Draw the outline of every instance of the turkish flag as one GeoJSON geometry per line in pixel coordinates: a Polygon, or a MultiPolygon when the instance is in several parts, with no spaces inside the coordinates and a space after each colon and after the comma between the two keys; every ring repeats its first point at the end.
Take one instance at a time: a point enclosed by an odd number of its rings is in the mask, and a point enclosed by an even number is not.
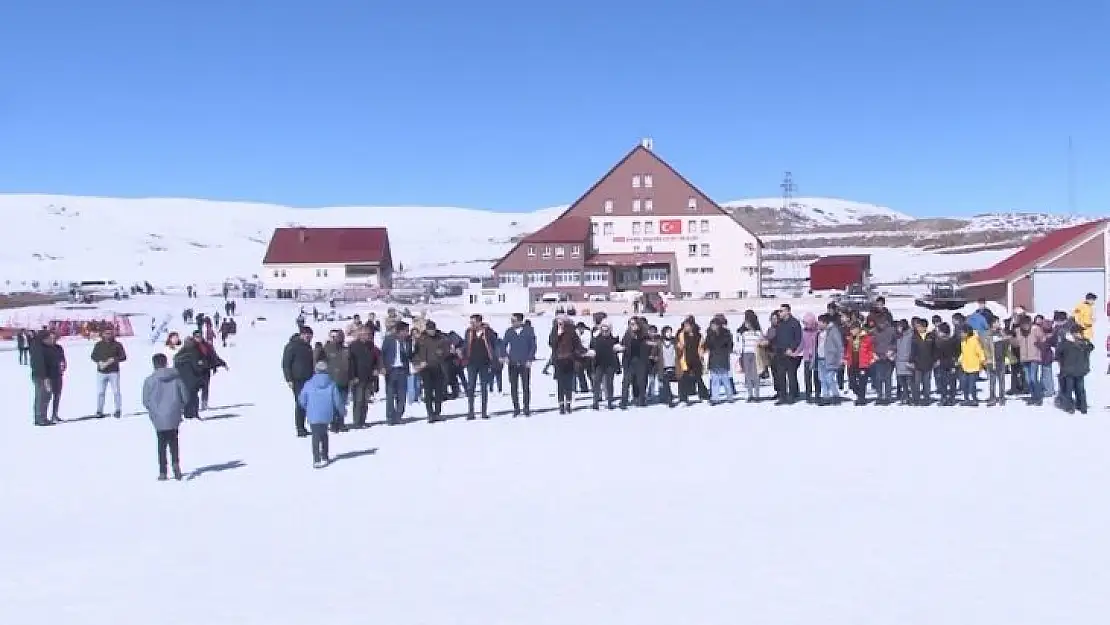
{"type": "Polygon", "coordinates": [[[661,220],[659,223],[659,233],[662,235],[676,235],[682,233],[682,221],[679,219],[674,219],[672,220],[661,220]]]}

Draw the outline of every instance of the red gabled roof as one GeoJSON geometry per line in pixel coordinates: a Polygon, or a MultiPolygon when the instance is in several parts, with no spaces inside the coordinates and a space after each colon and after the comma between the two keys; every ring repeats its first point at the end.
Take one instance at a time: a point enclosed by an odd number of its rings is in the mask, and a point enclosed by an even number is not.
{"type": "Polygon", "coordinates": [[[624,266],[629,267],[650,264],[673,264],[676,260],[675,254],[671,252],[651,252],[649,253],[633,253],[597,254],[591,257],[585,262],[585,266],[624,266]]]}
{"type": "Polygon", "coordinates": [[[590,232],[590,222],[588,218],[565,216],[551,222],[539,230],[523,238],[521,242],[534,243],[586,243],[590,232]]]}
{"type": "Polygon", "coordinates": [[[262,264],[315,264],[370,263],[388,264],[390,257],[388,234],[386,228],[311,228],[292,227],[275,229],[262,264]]]}
{"type": "Polygon", "coordinates": [[[831,266],[854,265],[863,267],[869,266],[871,255],[830,255],[819,258],[811,263],[809,267],[831,266]]]}
{"type": "MultiPolygon", "coordinates": [[[[596,181],[545,228],[545,230],[563,220],[587,197],[629,159],[639,151],[645,151],[656,161],[675,175],[688,187],[707,199],[713,208],[732,219],[731,215],[667,162],[652,151],[641,144],[638,144],[596,181]]],[[[515,245],[493,265],[494,270],[515,252],[526,240],[533,238],[529,236],[519,242],[515,245]]],[[[764,242],[744,225],[737,221],[737,225],[749,231],[756,239],[761,249],[765,248],[764,242]]],[[[537,239],[531,242],[548,242],[537,239]]]]}
{"type": "Polygon", "coordinates": [[[1052,231],[1031,242],[1024,248],[989,268],[972,273],[968,283],[983,283],[998,282],[1010,279],[1053,253],[1087,235],[1106,223],[1105,218],[1052,231]]]}

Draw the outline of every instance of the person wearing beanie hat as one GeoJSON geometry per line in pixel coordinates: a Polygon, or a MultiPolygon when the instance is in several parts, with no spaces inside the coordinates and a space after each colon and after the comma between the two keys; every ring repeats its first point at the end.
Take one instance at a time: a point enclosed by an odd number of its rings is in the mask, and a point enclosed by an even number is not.
{"type": "Polygon", "coordinates": [[[328,446],[328,429],[337,411],[343,410],[344,402],[335,384],[328,373],[328,362],[320,361],[315,364],[315,374],[304,385],[298,397],[298,402],[305,412],[311,435],[313,463],[314,468],[322,468],[328,465],[330,461],[328,446]]]}

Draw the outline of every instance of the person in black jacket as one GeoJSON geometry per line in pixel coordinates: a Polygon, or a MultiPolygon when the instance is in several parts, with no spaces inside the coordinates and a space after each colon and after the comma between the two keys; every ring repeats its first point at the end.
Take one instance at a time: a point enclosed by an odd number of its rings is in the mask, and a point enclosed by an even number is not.
{"type": "Polygon", "coordinates": [[[97,377],[97,406],[96,415],[98,419],[106,416],[103,412],[106,392],[109,386],[112,388],[115,407],[114,416],[119,419],[122,415],[122,402],[120,388],[120,363],[126,361],[127,355],[122,344],[116,340],[114,329],[108,328],[101,333],[101,338],[94,346],[91,353],[91,360],[95,362],[98,370],[97,377]]]}
{"type": "Polygon", "coordinates": [[[48,426],[58,422],[58,404],[60,396],[62,379],[66,364],[63,348],[56,344],[56,335],[52,332],[44,332],[38,336],[34,336],[28,341],[31,376],[34,387],[34,425],[39,426],[48,426]],[[48,418],[47,413],[52,403],[53,407],[52,417],[48,418]]]}
{"type": "Polygon", "coordinates": [[[958,377],[957,372],[957,364],[961,351],[961,342],[958,336],[953,335],[951,327],[947,323],[941,322],[936,326],[935,345],[936,365],[934,370],[937,389],[941,398],[940,405],[945,406],[953,406],[957,404],[956,398],[958,377]]]}
{"type": "Polygon", "coordinates": [[[801,324],[792,314],[791,307],[787,304],[783,304],[779,311],[779,320],[771,345],[774,374],[778,378],[776,385],[780,395],[775,405],[791,405],[800,395],[798,369],[801,363],[801,355],[800,350],[803,334],[801,324]]]}
{"type": "Polygon", "coordinates": [[[22,330],[16,333],[16,337],[18,354],[18,364],[25,365],[29,364],[30,348],[29,334],[26,331],[22,330]]]}
{"type": "Polygon", "coordinates": [[[725,324],[727,320],[722,317],[714,317],[711,321],[704,339],[704,350],[706,354],[710,380],[710,403],[715,404],[721,401],[720,396],[722,390],[726,396],[730,403],[734,398],[734,393],[730,384],[731,368],[731,356],[734,346],[731,334],[725,324]]]}
{"type": "Polygon", "coordinates": [[[300,406],[298,399],[303,386],[315,373],[315,364],[312,344],[313,332],[309,326],[302,325],[298,334],[293,335],[283,351],[282,366],[285,381],[293,393],[295,408],[295,424],[297,436],[302,438],[310,435],[305,422],[306,417],[304,408],[300,406]]]}
{"type": "Polygon", "coordinates": [[[351,361],[350,376],[353,418],[353,428],[358,429],[366,428],[367,422],[367,413],[371,395],[374,391],[376,386],[373,382],[377,380],[379,372],[382,368],[380,352],[373,343],[371,339],[371,330],[365,326],[358,328],[355,341],[351,343],[349,349],[351,361]]]}
{"type": "Polygon", "coordinates": [[[1085,387],[1085,377],[1090,371],[1090,355],[1094,349],[1094,345],[1083,337],[1080,327],[1073,325],[1058,344],[1057,355],[1060,365],[1060,376],[1063,382],[1060,405],[1063,410],[1071,415],[1076,411],[1087,415],[1088,408],[1087,397],[1085,387]]]}
{"type": "Polygon", "coordinates": [[[215,350],[214,345],[206,340],[202,334],[194,332],[193,339],[201,359],[202,368],[198,386],[201,411],[207,411],[209,399],[211,379],[220,367],[226,370],[229,368],[227,364],[218,354],[215,350]]]}
{"type": "Polygon", "coordinates": [[[612,335],[611,325],[606,321],[599,325],[597,334],[593,336],[588,349],[592,356],[593,363],[591,384],[593,393],[593,400],[592,407],[595,411],[599,409],[603,393],[609,409],[613,409],[614,397],[614,377],[620,370],[620,364],[616,348],[619,343],[618,339],[612,335]]]}
{"type": "Polygon", "coordinates": [[[926,406],[931,404],[931,391],[932,373],[937,361],[936,354],[936,345],[934,337],[928,333],[928,321],[916,317],[913,322],[910,364],[913,366],[913,382],[911,386],[911,401],[913,405],[926,406]]]}
{"type": "Polygon", "coordinates": [[[630,391],[637,406],[643,407],[647,405],[647,380],[651,350],[643,323],[635,318],[629,321],[628,330],[621,341],[622,363],[622,390],[620,406],[622,410],[628,408],[630,391]]]}
{"type": "Polygon", "coordinates": [[[206,375],[208,375],[208,364],[200,349],[195,335],[186,338],[182,346],[174,356],[173,364],[186,390],[186,402],[184,408],[184,419],[199,419],[199,411],[200,401],[198,397],[206,375]]]}

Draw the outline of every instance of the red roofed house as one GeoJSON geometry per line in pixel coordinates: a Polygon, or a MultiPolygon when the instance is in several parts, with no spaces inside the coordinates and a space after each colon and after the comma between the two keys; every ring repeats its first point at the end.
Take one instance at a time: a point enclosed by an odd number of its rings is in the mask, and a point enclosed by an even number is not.
{"type": "Polygon", "coordinates": [[[579,301],[593,294],[607,294],[614,291],[671,292],[689,297],[722,298],[761,297],[761,241],[652,151],[650,140],[643,140],[553,222],[519,241],[492,269],[502,286],[526,286],[534,302],[546,293],[557,293],[579,301]]]}
{"type": "Polygon", "coordinates": [[[265,289],[280,297],[294,298],[305,294],[324,295],[337,290],[390,288],[393,270],[388,234],[386,228],[324,228],[290,227],[275,229],[263,260],[263,280],[265,289]]]}
{"type": "Polygon", "coordinates": [[[1070,312],[1088,292],[1094,292],[1103,303],[1107,294],[1107,255],[1110,248],[1107,243],[1109,219],[1101,219],[1061,229],[1048,233],[1029,243],[1026,247],[989,268],[973,273],[964,286],[967,296],[973,300],[981,298],[1005,305],[1011,309],[1019,305],[1029,311],[1050,316],[1057,310],[1070,312]]]}

